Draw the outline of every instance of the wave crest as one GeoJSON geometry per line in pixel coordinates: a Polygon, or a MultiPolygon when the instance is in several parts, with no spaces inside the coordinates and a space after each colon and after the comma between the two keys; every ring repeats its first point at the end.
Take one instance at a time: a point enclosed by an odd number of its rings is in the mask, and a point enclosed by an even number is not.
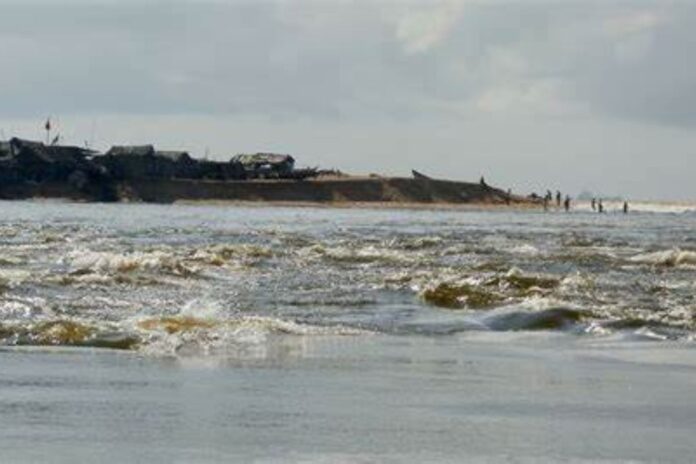
{"type": "Polygon", "coordinates": [[[696,265],[696,251],[689,251],[676,248],[676,249],[660,251],[650,253],[640,254],[629,258],[629,261],[633,263],[669,267],[675,267],[687,265],[696,265]]]}
{"type": "Polygon", "coordinates": [[[156,250],[158,251],[120,253],[77,250],[69,253],[66,259],[71,268],[70,275],[82,275],[90,273],[118,273],[125,274],[140,271],[160,272],[182,277],[196,275],[200,270],[196,267],[190,265],[172,253],[156,250]]]}

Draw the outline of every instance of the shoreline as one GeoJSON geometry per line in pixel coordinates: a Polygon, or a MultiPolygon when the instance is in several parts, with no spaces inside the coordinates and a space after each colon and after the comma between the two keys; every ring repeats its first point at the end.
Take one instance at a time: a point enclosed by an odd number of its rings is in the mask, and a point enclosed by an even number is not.
{"type": "Polygon", "coordinates": [[[491,337],[488,333],[426,341],[417,336],[323,337],[278,336],[268,339],[263,356],[151,358],[126,353],[92,349],[4,349],[6,387],[0,404],[5,407],[0,423],[13,432],[4,442],[3,454],[9,462],[62,460],[66,462],[192,461],[217,462],[379,462],[426,461],[430,462],[507,461],[510,455],[523,462],[564,460],[586,462],[688,461],[692,455],[693,395],[689,382],[694,367],[692,349],[684,345],[587,340],[520,333],[491,337]],[[30,381],[35,395],[28,397],[26,383],[30,381]],[[172,434],[172,418],[176,418],[176,431],[172,434]]]}
{"type": "Polygon", "coordinates": [[[522,211],[544,210],[541,206],[535,204],[521,203],[508,205],[497,203],[478,202],[472,203],[447,203],[443,202],[429,203],[383,201],[385,202],[367,202],[341,201],[327,202],[267,200],[257,200],[210,199],[194,200],[188,199],[176,200],[170,203],[165,203],[125,200],[116,202],[103,202],[65,197],[36,197],[14,199],[0,198],[0,202],[27,202],[43,204],[67,204],[86,205],[102,203],[116,205],[161,205],[184,206],[203,206],[253,208],[306,208],[327,209],[402,210],[435,211],[522,211]]]}
{"type": "MultiPolygon", "coordinates": [[[[385,210],[491,212],[543,212],[543,206],[532,203],[516,203],[511,205],[487,202],[453,203],[438,202],[428,203],[387,201],[379,202],[334,201],[328,202],[265,200],[203,199],[182,199],[167,203],[157,202],[148,202],[136,200],[124,200],[116,202],[102,202],[70,197],[49,197],[38,196],[34,197],[9,199],[0,197],[0,202],[21,202],[67,204],[80,204],[147,205],[204,206],[240,208],[294,208],[385,210]]],[[[649,201],[644,200],[631,203],[631,213],[671,213],[675,214],[688,213],[696,211],[696,202],[682,201],[671,202],[662,200],[658,201],[649,201]]],[[[579,213],[596,214],[585,202],[578,202],[572,207],[571,212],[579,213]]],[[[620,211],[621,203],[611,203],[606,203],[607,211],[610,215],[620,211]]],[[[564,213],[563,209],[555,206],[549,208],[548,213],[564,213]]]]}
{"type": "Polygon", "coordinates": [[[335,209],[364,209],[387,210],[454,211],[524,211],[542,209],[542,207],[532,204],[517,204],[509,205],[493,203],[428,203],[406,202],[323,202],[299,201],[256,201],[234,200],[214,200],[178,200],[171,204],[189,206],[226,206],[235,207],[302,208],[335,209]]]}
{"type": "Polygon", "coordinates": [[[63,182],[26,183],[0,186],[0,198],[9,200],[39,198],[67,198],[74,201],[95,202],[137,202],[170,204],[178,202],[241,202],[259,204],[266,203],[342,207],[387,206],[401,208],[448,208],[453,206],[472,205],[479,207],[537,207],[542,206],[538,200],[512,194],[487,184],[444,180],[394,177],[346,177],[308,180],[276,180],[220,181],[180,179],[136,179],[110,184],[91,184],[82,188],[63,182]]]}

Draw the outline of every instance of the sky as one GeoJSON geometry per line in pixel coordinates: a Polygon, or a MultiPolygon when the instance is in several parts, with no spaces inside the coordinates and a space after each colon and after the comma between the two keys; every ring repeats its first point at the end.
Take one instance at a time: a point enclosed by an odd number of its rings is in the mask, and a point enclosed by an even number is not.
{"type": "Polygon", "coordinates": [[[299,165],[333,168],[356,174],[410,175],[411,168],[435,177],[476,181],[484,174],[488,183],[522,193],[559,189],[574,195],[586,190],[599,194],[639,199],[696,200],[696,1],[643,0],[421,0],[417,1],[279,0],[231,1],[211,0],[0,0],[0,139],[16,136],[41,140],[47,116],[63,142],[106,149],[112,144],[151,143],[162,149],[184,149],[197,156],[223,160],[242,152],[269,151],[294,154],[299,165]]]}

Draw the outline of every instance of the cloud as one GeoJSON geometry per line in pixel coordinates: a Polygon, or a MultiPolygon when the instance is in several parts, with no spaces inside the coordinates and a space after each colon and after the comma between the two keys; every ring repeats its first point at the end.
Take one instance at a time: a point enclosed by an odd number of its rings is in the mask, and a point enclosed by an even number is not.
{"type": "Polygon", "coordinates": [[[607,34],[614,36],[623,36],[640,33],[651,30],[668,20],[667,15],[660,11],[644,9],[637,9],[639,10],[625,12],[612,17],[608,19],[604,22],[604,27],[607,34]]]}
{"type": "Polygon", "coordinates": [[[603,116],[654,121],[663,124],[696,124],[689,107],[696,68],[687,57],[696,51],[691,31],[696,22],[696,7],[682,5],[654,6],[598,5],[579,2],[556,3],[437,0],[426,2],[262,2],[154,1],[141,2],[59,3],[31,4],[9,3],[3,6],[3,26],[0,30],[0,58],[8,72],[0,73],[1,114],[77,112],[264,114],[282,118],[382,119],[447,118],[475,112],[511,112],[520,115],[558,117],[587,111],[603,116]]]}
{"type": "Polygon", "coordinates": [[[396,37],[403,44],[405,53],[424,53],[444,40],[457,23],[464,9],[464,0],[439,0],[432,4],[408,6],[398,17],[396,28],[396,37]]]}
{"type": "Polygon", "coordinates": [[[87,133],[92,116],[109,115],[109,123],[123,128],[114,137],[131,133],[139,139],[190,140],[216,139],[220,147],[249,138],[282,150],[282,140],[292,140],[288,149],[306,150],[331,161],[347,159],[377,168],[415,166],[424,153],[447,173],[476,178],[482,172],[514,165],[517,174],[532,177],[543,171],[561,179],[572,159],[554,168],[549,161],[566,152],[586,160],[573,167],[591,166],[587,178],[606,179],[602,173],[592,171],[608,157],[631,166],[633,177],[644,179],[655,168],[648,149],[658,150],[646,133],[672,150],[661,158],[696,170],[696,160],[687,157],[695,143],[690,134],[696,124],[696,62],[696,3],[637,1],[633,2],[437,0],[425,1],[230,1],[154,0],[118,2],[114,0],[0,0],[3,24],[0,28],[0,117],[7,121],[5,132],[51,114],[82,121],[87,133]],[[340,145],[340,156],[329,157],[330,147],[340,145]],[[176,126],[167,123],[169,117],[178,118],[176,126]],[[242,120],[244,130],[231,129],[242,120]]]}
{"type": "Polygon", "coordinates": [[[522,117],[533,115],[549,117],[561,117],[574,114],[586,114],[587,110],[580,102],[573,102],[566,99],[565,81],[550,79],[535,79],[527,82],[523,81],[517,81],[513,83],[495,85],[481,92],[475,102],[476,108],[481,111],[489,113],[504,113],[508,115],[515,114],[522,117]]]}

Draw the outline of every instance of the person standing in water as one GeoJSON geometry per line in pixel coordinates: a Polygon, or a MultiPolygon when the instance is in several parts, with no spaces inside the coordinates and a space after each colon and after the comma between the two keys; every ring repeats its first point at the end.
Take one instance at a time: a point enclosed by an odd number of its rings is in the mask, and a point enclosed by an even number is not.
{"type": "Polygon", "coordinates": [[[627,201],[624,201],[623,208],[623,213],[626,214],[629,212],[629,206],[627,201]]]}
{"type": "Polygon", "coordinates": [[[562,196],[560,191],[557,190],[556,195],[556,201],[557,207],[559,207],[560,209],[561,204],[561,200],[562,196]]]}
{"type": "Polygon", "coordinates": [[[597,204],[598,212],[600,213],[604,213],[604,209],[603,204],[601,199],[600,198],[597,204]]]}
{"type": "Polygon", "coordinates": [[[571,199],[570,198],[567,194],[564,201],[564,208],[566,212],[569,212],[570,208],[571,199]]]}
{"type": "Polygon", "coordinates": [[[596,209],[596,199],[594,198],[592,198],[591,205],[592,210],[595,211],[596,209]]]}

